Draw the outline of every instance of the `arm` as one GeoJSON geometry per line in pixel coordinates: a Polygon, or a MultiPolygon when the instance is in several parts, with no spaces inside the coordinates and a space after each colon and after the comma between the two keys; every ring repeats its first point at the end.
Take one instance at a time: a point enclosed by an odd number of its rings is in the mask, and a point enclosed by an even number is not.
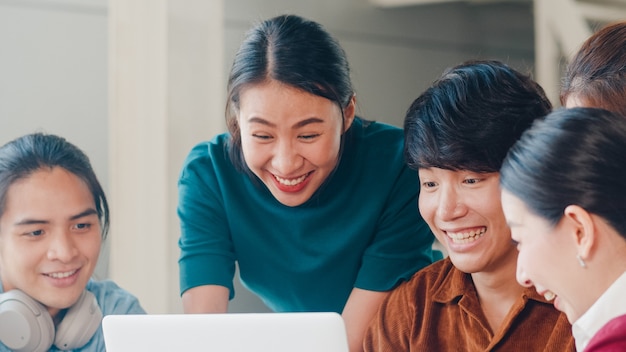
{"type": "Polygon", "coordinates": [[[229,289],[223,286],[215,285],[204,285],[191,288],[182,294],[183,307],[184,313],[226,313],[227,311],[229,298],[229,289]]]}
{"type": "Polygon", "coordinates": [[[228,306],[229,294],[232,290],[232,281],[235,270],[235,259],[225,207],[222,196],[224,192],[220,186],[219,180],[225,172],[217,165],[226,161],[211,155],[212,148],[223,150],[221,145],[208,144],[200,144],[191,151],[183,167],[178,184],[178,194],[179,198],[177,210],[180,222],[181,233],[178,244],[181,251],[179,260],[180,288],[185,313],[225,312],[228,306]]]}
{"type": "Polygon", "coordinates": [[[363,352],[363,338],[367,327],[377,311],[380,304],[388,294],[388,292],[382,292],[372,291],[354,288],[349,297],[342,314],[343,318],[345,322],[350,352],[363,352]]]}

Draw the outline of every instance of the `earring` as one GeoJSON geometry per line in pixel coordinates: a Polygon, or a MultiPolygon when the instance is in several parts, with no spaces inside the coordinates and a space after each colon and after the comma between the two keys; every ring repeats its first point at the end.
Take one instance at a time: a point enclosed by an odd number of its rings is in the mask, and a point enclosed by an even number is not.
{"type": "Polygon", "coordinates": [[[584,260],[583,259],[580,255],[580,253],[579,255],[578,253],[576,257],[579,263],[582,268],[586,268],[587,266],[584,260]]]}

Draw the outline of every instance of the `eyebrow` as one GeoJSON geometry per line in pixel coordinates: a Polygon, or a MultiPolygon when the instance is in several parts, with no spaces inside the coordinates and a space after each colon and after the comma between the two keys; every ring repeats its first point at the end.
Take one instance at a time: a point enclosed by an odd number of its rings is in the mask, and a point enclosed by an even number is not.
{"type": "MultiPolygon", "coordinates": [[[[27,225],[40,224],[47,224],[51,222],[47,220],[43,220],[26,218],[15,223],[14,225],[19,226],[27,225]]],[[[74,220],[79,219],[83,217],[93,215],[97,215],[97,211],[93,208],[89,208],[82,212],[77,214],[70,217],[69,220],[74,220]]]]}
{"type": "MultiPolygon", "coordinates": [[[[326,122],[322,119],[317,117],[311,117],[300,121],[293,126],[293,129],[297,129],[313,123],[322,123],[326,122]]],[[[257,123],[271,127],[276,127],[276,124],[266,120],[259,117],[251,117],[248,121],[248,122],[253,123],[257,123]]]]}

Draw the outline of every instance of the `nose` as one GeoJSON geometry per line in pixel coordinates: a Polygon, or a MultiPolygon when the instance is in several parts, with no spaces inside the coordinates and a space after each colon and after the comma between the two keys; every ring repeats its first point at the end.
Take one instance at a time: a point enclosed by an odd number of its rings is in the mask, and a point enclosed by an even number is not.
{"type": "Polygon", "coordinates": [[[529,287],[533,286],[532,282],[528,277],[520,264],[518,259],[516,274],[516,278],[519,284],[525,287],[529,287]]]}
{"type": "Polygon", "coordinates": [[[58,231],[52,236],[48,250],[48,259],[53,260],[60,261],[65,263],[69,262],[78,255],[78,249],[72,235],[69,231],[58,231]]]}
{"type": "Polygon", "coordinates": [[[436,214],[439,219],[443,221],[449,221],[463,216],[466,212],[466,208],[463,204],[462,199],[455,189],[449,186],[442,186],[441,189],[438,201],[437,209],[436,214]]]}
{"type": "Polygon", "coordinates": [[[290,140],[282,140],[277,142],[272,159],[272,168],[283,176],[289,176],[293,172],[302,167],[303,159],[298,150],[290,140]]]}

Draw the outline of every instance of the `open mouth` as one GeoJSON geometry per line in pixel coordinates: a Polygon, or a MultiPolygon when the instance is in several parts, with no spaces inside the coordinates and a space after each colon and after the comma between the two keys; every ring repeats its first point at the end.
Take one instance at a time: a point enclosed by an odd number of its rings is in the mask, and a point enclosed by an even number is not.
{"type": "Polygon", "coordinates": [[[548,301],[552,301],[556,298],[556,294],[550,291],[548,291],[543,294],[544,298],[548,301]]]}
{"type": "Polygon", "coordinates": [[[276,180],[282,185],[289,186],[296,186],[301,183],[309,176],[310,172],[295,178],[289,179],[278,177],[280,176],[273,175],[276,180]]]}
{"type": "Polygon", "coordinates": [[[75,270],[64,272],[56,272],[44,274],[46,276],[56,279],[63,279],[71,276],[77,273],[79,269],[75,269],[75,270]]]}
{"type": "Polygon", "coordinates": [[[472,242],[478,239],[483,236],[487,229],[486,227],[481,227],[481,228],[468,231],[454,232],[446,231],[446,235],[451,239],[453,243],[463,244],[472,242]]]}

